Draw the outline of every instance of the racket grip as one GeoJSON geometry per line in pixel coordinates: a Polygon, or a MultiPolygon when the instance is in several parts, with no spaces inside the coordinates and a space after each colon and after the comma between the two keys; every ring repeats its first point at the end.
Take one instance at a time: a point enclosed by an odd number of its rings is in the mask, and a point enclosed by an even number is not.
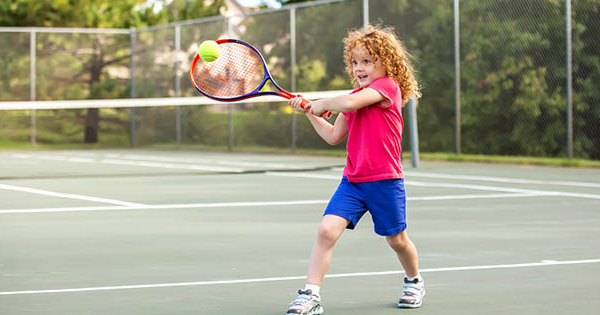
{"type": "MultiPolygon", "coordinates": [[[[334,114],[333,113],[328,111],[321,114],[320,117],[327,119],[332,118],[330,117],[334,114]]],[[[305,106],[310,103],[310,101],[306,99],[302,98],[301,107],[307,109],[307,111],[309,110],[309,106],[308,108],[305,106]]]]}

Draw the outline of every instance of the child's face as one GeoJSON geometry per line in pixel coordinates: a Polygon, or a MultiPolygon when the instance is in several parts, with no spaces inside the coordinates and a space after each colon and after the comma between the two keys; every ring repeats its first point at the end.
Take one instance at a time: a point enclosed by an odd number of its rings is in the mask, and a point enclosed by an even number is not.
{"type": "Polygon", "coordinates": [[[386,72],[380,60],[371,56],[365,48],[361,46],[358,46],[351,51],[352,55],[352,66],[354,77],[361,87],[366,87],[376,80],[386,75],[386,72]]]}

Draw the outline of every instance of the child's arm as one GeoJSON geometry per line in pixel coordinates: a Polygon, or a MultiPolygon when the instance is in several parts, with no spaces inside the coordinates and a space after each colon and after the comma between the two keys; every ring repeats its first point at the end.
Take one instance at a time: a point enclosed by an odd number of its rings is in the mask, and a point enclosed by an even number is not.
{"type": "MultiPolygon", "coordinates": [[[[385,98],[377,91],[371,88],[366,88],[356,93],[348,95],[344,95],[325,99],[312,102],[306,105],[310,108],[310,113],[306,114],[318,134],[330,145],[335,145],[341,142],[348,134],[347,123],[345,115],[338,115],[334,125],[319,117],[324,111],[348,112],[362,108],[373,104],[380,103],[389,105],[389,101],[385,98]]],[[[305,112],[301,105],[301,98],[294,98],[289,101],[290,106],[295,110],[301,112],[305,112]]]]}
{"type": "Polygon", "coordinates": [[[308,113],[306,114],[314,128],[317,132],[328,144],[333,145],[339,144],[348,134],[347,122],[345,115],[340,114],[336,119],[334,124],[332,125],[326,120],[308,113]]]}
{"type": "Polygon", "coordinates": [[[339,96],[320,100],[309,103],[307,106],[310,106],[310,112],[314,115],[318,116],[327,111],[340,112],[348,112],[362,108],[373,104],[380,103],[385,106],[389,106],[390,102],[374,89],[370,88],[366,88],[353,94],[339,96]]]}
{"type": "Polygon", "coordinates": [[[347,136],[348,132],[346,119],[345,115],[338,115],[334,124],[330,124],[328,121],[317,116],[315,116],[309,113],[301,106],[302,98],[298,97],[289,100],[289,104],[293,110],[300,112],[305,113],[308,118],[316,131],[322,139],[323,138],[329,145],[335,145],[339,143],[347,136]]]}

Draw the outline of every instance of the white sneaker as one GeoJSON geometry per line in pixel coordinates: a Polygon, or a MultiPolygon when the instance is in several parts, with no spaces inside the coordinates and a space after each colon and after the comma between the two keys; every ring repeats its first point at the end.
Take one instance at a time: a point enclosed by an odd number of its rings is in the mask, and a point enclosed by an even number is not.
{"type": "Polygon", "coordinates": [[[290,308],[287,310],[286,315],[318,315],[322,314],[324,310],[320,303],[320,297],[312,293],[312,290],[309,289],[305,290],[300,289],[298,292],[298,297],[290,304],[290,308]]]}
{"type": "Polygon", "coordinates": [[[402,295],[399,301],[398,306],[400,308],[416,308],[421,307],[423,299],[425,295],[424,280],[420,277],[410,281],[405,276],[402,295]]]}

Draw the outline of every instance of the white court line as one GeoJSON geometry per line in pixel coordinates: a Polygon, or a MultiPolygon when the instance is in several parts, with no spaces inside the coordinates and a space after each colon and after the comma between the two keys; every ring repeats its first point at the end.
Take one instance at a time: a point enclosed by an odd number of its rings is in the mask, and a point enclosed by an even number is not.
{"type": "Polygon", "coordinates": [[[313,174],[307,173],[302,173],[280,172],[266,172],[265,175],[275,176],[290,177],[312,178],[323,179],[329,179],[341,181],[342,176],[340,175],[317,174],[311,173],[313,174]]]}
{"type": "Polygon", "coordinates": [[[75,157],[55,155],[45,155],[23,154],[13,154],[11,157],[21,159],[36,159],[47,160],[64,161],[80,163],[106,164],[145,167],[172,169],[185,169],[206,171],[240,173],[245,169],[229,167],[212,166],[193,164],[178,164],[155,161],[142,161],[111,158],[103,158],[99,160],[93,158],[81,157],[75,157]]]}
{"type": "Polygon", "coordinates": [[[231,207],[245,207],[268,206],[287,206],[294,205],[317,204],[323,204],[329,202],[329,200],[299,200],[295,201],[282,201],[250,202],[236,202],[214,203],[173,204],[151,205],[142,205],[126,207],[79,207],[57,208],[22,209],[0,210],[0,214],[29,213],[65,212],[90,211],[114,211],[137,210],[168,209],[202,208],[231,207]]]}
{"type": "Polygon", "coordinates": [[[226,172],[239,173],[243,172],[245,170],[238,168],[229,168],[213,166],[199,165],[186,165],[169,163],[148,161],[120,160],[122,159],[108,159],[106,158],[99,161],[99,163],[108,164],[125,165],[132,166],[151,167],[155,168],[178,169],[203,170],[202,171],[226,172]]]}
{"type": "Polygon", "coordinates": [[[444,200],[451,200],[474,199],[488,199],[505,198],[526,197],[530,197],[541,196],[538,194],[533,194],[521,193],[523,194],[515,193],[505,193],[503,194],[500,193],[496,194],[478,194],[456,195],[447,195],[435,196],[413,197],[407,197],[407,201],[421,201],[444,200]]]}
{"type": "Polygon", "coordinates": [[[18,186],[10,185],[0,184],[0,189],[18,191],[43,195],[54,197],[74,199],[89,201],[104,203],[115,204],[125,206],[143,206],[143,204],[137,203],[127,202],[118,200],[102,198],[86,196],[82,195],[60,193],[49,191],[18,186]]]}
{"type": "MultiPolygon", "coordinates": [[[[145,205],[125,207],[108,206],[88,207],[72,207],[50,208],[18,209],[12,209],[0,210],[0,215],[5,214],[40,213],[63,212],[107,211],[122,211],[145,210],[200,208],[233,207],[281,206],[303,205],[314,204],[327,204],[330,200],[298,200],[294,201],[276,201],[254,202],[238,202],[216,203],[171,204],[159,205],[145,205]]],[[[538,195],[530,194],[524,194],[508,193],[506,194],[482,194],[460,195],[427,196],[423,197],[408,197],[407,201],[455,200],[460,199],[477,199],[500,198],[529,197],[538,195]]]]}
{"type": "MultiPolygon", "coordinates": [[[[464,175],[448,174],[432,173],[416,171],[405,171],[405,175],[409,177],[425,177],[434,178],[457,179],[469,180],[484,181],[508,183],[530,184],[543,185],[572,186],[600,188],[600,183],[585,182],[567,181],[534,180],[530,179],[499,177],[482,176],[464,175]]],[[[343,168],[335,167],[331,171],[343,171],[343,168]]]]}
{"type": "MultiPolygon", "coordinates": [[[[423,182],[408,180],[404,182],[406,186],[410,185],[430,187],[462,188],[467,189],[495,191],[508,192],[531,195],[534,196],[562,196],[593,199],[600,199],[600,195],[592,194],[549,191],[512,188],[493,186],[447,183],[423,182]]],[[[294,177],[309,178],[324,179],[341,180],[341,177],[337,175],[319,174],[305,174],[286,172],[267,172],[264,174],[272,176],[294,177]]]]}
{"type": "Polygon", "coordinates": [[[477,185],[463,184],[452,184],[444,183],[426,182],[408,181],[404,183],[407,185],[411,185],[429,187],[436,187],[459,188],[479,190],[508,192],[534,195],[541,196],[561,196],[579,198],[596,199],[600,199],[600,195],[595,194],[577,193],[554,191],[533,190],[529,189],[524,189],[510,188],[494,186],[477,185]]]}
{"type": "Polygon", "coordinates": [[[294,170],[295,169],[303,169],[305,165],[289,165],[281,163],[264,163],[241,161],[231,161],[211,159],[185,158],[177,158],[150,156],[126,154],[103,154],[104,157],[99,159],[80,156],[70,156],[43,154],[44,155],[26,154],[13,154],[11,157],[21,159],[34,159],[63,161],[83,163],[97,163],[161,168],[174,169],[187,169],[208,171],[241,173],[245,170],[238,167],[250,167],[259,168],[263,167],[294,170]],[[210,166],[205,164],[213,164],[229,166],[239,166],[237,167],[210,166]]]}
{"type": "Polygon", "coordinates": [[[509,183],[531,184],[548,185],[568,186],[591,187],[596,188],[600,188],[600,183],[581,182],[567,181],[558,181],[536,180],[527,179],[511,178],[500,177],[478,176],[462,175],[444,174],[421,172],[404,172],[407,176],[436,178],[455,179],[473,180],[509,183]]]}
{"type": "Polygon", "coordinates": [[[263,162],[252,162],[244,161],[224,160],[208,159],[190,158],[162,157],[153,156],[137,155],[128,154],[124,155],[118,155],[112,154],[107,157],[114,158],[118,158],[130,160],[144,160],[164,162],[194,163],[203,163],[225,165],[235,166],[252,167],[283,168],[281,169],[300,169],[304,168],[304,165],[290,165],[281,163],[263,162]]]}
{"type": "Polygon", "coordinates": [[[407,185],[411,185],[429,187],[436,187],[459,188],[472,189],[476,190],[497,191],[528,194],[540,196],[562,196],[580,198],[596,199],[600,199],[600,195],[581,193],[576,193],[553,191],[548,191],[525,189],[510,188],[493,186],[462,184],[437,183],[433,182],[426,182],[408,181],[404,183],[407,185]]]}
{"type": "MultiPolygon", "coordinates": [[[[0,295],[15,295],[38,294],[61,293],[67,293],[132,289],[158,288],[171,287],[194,286],[200,286],[230,284],[238,284],[267,282],[297,280],[301,280],[306,279],[306,276],[291,276],[289,277],[276,277],[247,279],[225,280],[189,282],[134,285],[95,287],[64,289],[38,290],[18,291],[8,291],[0,292],[0,295]]],[[[457,271],[484,270],[518,268],[539,267],[565,265],[600,263],[600,259],[589,259],[587,260],[578,260],[564,261],[544,260],[540,262],[530,263],[487,265],[437,268],[431,268],[419,269],[420,272],[425,273],[457,271]]],[[[327,275],[324,278],[340,278],[366,276],[373,276],[403,274],[402,270],[396,270],[392,271],[333,274],[327,275]]]]}

